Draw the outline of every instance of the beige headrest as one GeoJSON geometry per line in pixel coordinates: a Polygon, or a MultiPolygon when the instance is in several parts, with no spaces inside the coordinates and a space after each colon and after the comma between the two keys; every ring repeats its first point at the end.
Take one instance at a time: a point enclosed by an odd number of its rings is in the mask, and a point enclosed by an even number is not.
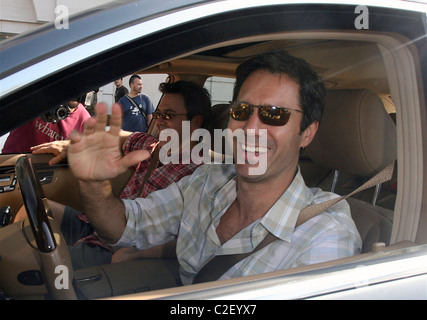
{"type": "Polygon", "coordinates": [[[351,174],[368,177],[373,175],[397,158],[396,128],[393,121],[386,111],[379,97],[371,90],[358,89],[350,90],[332,90],[327,93],[325,100],[325,108],[322,120],[315,138],[306,150],[309,157],[316,163],[326,168],[334,169],[351,174]]]}

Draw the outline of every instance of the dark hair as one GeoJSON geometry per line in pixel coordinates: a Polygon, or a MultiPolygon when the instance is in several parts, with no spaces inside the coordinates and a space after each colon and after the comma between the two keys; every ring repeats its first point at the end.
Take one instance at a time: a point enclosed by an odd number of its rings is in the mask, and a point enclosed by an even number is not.
{"type": "Polygon", "coordinates": [[[323,113],[324,105],[325,88],[322,80],[307,62],[303,59],[295,57],[284,51],[280,50],[266,53],[253,57],[239,65],[236,71],[236,79],[233,96],[233,100],[236,100],[242,86],[247,77],[255,71],[260,70],[264,70],[274,74],[285,74],[299,84],[299,100],[304,115],[301,124],[301,134],[312,122],[316,121],[320,122],[323,113]]]}
{"type": "Polygon", "coordinates": [[[180,81],[168,83],[161,83],[159,86],[159,90],[164,94],[168,93],[173,94],[181,94],[184,99],[185,107],[189,115],[188,118],[190,119],[197,115],[202,115],[203,119],[202,128],[206,128],[210,120],[211,114],[211,104],[210,95],[206,89],[193,82],[180,80],[180,81]]]}
{"type": "Polygon", "coordinates": [[[142,78],[138,75],[132,75],[129,80],[129,86],[133,83],[135,79],[140,79],[142,78]]]}

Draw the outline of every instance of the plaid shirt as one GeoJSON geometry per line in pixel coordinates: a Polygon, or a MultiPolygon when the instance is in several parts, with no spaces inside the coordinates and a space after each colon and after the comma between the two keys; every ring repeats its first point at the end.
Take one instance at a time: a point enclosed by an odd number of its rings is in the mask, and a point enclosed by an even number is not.
{"type": "Polygon", "coordinates": [[[336,194],[308,188],[305,184],[299,170],[292,183],[279,199],[263,217],[243,229],[222,245],[215,231],[221,217],[236,198],[236,171],[234,165],[207,164],[198,168],[193,175],[185,177],[178,182],[163,190],[150,194],[147,199],[123,200],[126,208],[127,225],[117,245],[126,246],[135,246],[140,249],[168,242],[177,236],[177,255],[181,266],[180,271],[183,284],[191,284],[198,271],[216,255],[235,254],[252,251],[264,238],[270,232],[279,239],[233,266],[219,279],[224,279],[268,272],[347,257],[360,252],[361,240],[350,214],[350,209],[346,201],[342,201],[326,211],[295,228],[296,223],[300,210],[307,206],[334,198],[336,194]]]}
{"type": "MultiPolygon", "coordinates": [[[[172,183],[178,181],[185,176],[192,174],[199,165],[193,164],[171,164],[163,165],[153,170],[150,176],[143,187],[140,197],[144,198],[154,191],[164,189],[172,183]]],[[[140,191],[142,181],[149,166],[151,158],[146,160],[131,168],[134,172],[134,173],[121,195],[121,198],[128,199],[135,199],[140,191]]],[[[126,154],[134,150],[139,150],[143,149],[152,150],[156,147],[159,140],[152,136],[145,133],[135,132],[128,139],[125,145],[124,154],[126,154]]]]}

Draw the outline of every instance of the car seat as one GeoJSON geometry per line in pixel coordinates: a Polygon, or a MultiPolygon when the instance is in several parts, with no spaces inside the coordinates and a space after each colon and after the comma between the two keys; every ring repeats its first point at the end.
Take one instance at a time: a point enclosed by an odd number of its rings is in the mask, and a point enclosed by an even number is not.
{"type": "MultiPolygon", "coordinates": [[[[306,148],[305,153],[315,166],[356,177],[360,180],[360,184],[354,187],[354,190],[397,158],[396,129],[395,124],[384,108],[380,99],[374,92],[364,89],[346,89],[344,90],[331,90],[326,93],[324,114],[317,133],[311,144],[306,148]]],[[[354,198],[348,198],[347,200],[351,208],[351,213],[363,241],[362,252],[367,252],[371,250],[373,243],[382,242],[389,244],[392,227],[391,219],[394,211],[354,198]]],[[[300,165],[303,178],[309,170],[309,166],[300,165]]]]}
{"type": "Polygon", "coordinates": [[[221,145],[221,149],[219,150],[215,148],[215,134],[214,130],[217,129],[223,130],[227,128],[229,118],[230,104],[217,104],[211,107],[211,118],[209,122],[208,130],[210,133],[212,138],[211,141],[211,159],[217,158],[221,158],[215,154],[222,154],[223,161],[225,161],[225,145],[226,143],[225,138],[222,138],[221,145]]]}

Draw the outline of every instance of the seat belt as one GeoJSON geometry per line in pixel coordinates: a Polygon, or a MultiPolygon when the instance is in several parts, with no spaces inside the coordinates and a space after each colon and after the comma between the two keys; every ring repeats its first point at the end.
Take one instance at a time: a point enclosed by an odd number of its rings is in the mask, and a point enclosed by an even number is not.
{"type": "Polygon", "coordinates": [[[216,280],[222,276],[229,269],[240,261],[256,252],[278,239],[278,238],[269,232],[267,235],[254,250],[249,252],[238,254],[226,255],[222,255],[216,256],[212,259],[199,271],[194,280],[192,284],[216,280]]]}
{"type": "Polygon", "coordinates": [[[297,221],[296,226],[298,226],[317,215],[325,211],[340,201],[345,199],[357,193],[374,186],[391,180],[394,170],[395,162],[393,161],[382,170],[373,177],[358,188],[352,192],[346,195],[336,198],[317,204],[307,207],[302,210],[301,211],[297,221]]]}
{"type": "Polygon", "coordinates": [[[144,178],[141,184],[141,185],[140,189],[137,195],[137,198],[141,197],[145,184],[150,176],[152,172],[155,168],[157,168],[159,161],[159,148],[156,146],[155,150],[152,153],[150,164],[144,176],[144,178]]]}
{"type": "MultiPolygon", "coordinates": [[[[198,273],[194,279],[193,284],[217,280],[229,269],[240,261],[246,258],[278,239],[278,238],[269,232],[262,242],[252,251],[246,253],[214,256],[198,273]]],[[[387,166],[364,184],[349,194],[307,207],[301,210],[297,220],[295,228],[312,218],[328,209],[340,201],[345,199],[355,194],[378,184],[391,180],[393,173],[395,163],[394,161],[387,166]]]]}

